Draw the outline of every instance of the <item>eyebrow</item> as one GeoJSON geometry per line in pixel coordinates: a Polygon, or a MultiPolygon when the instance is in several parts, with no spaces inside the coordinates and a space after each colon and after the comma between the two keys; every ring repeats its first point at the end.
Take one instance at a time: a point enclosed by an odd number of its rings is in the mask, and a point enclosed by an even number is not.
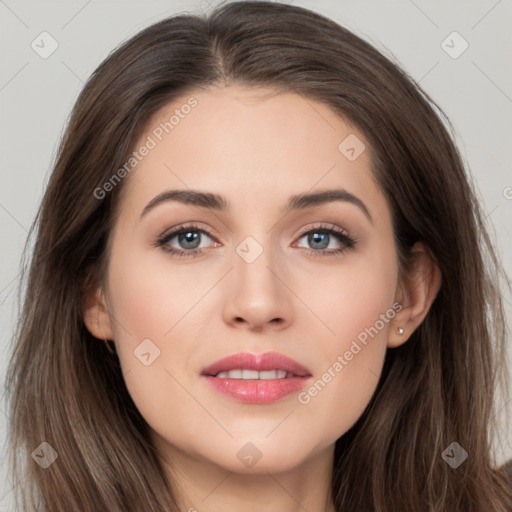
{"type": "MultiPolygon", "coordinates": [[[[144,208],[141,214],[141,218],[158,205],[167,202],[173,201],[196,206],[217,211],[225,211],[228,207],[228,203],[225,197],[215,193],[189,189],[187,190],[168,190],[161,193],[152,199],[144,208]]],[[[356,206],[361,210],[372,224],[373,220],[368,208],[362,200],[344,189],[329,189],[319,191],[312,193],[305,193],[291,196],[283,211],[285,213],[298,209],[303,209],[321,205],[336,201],[347,202],[356,206]]]]}

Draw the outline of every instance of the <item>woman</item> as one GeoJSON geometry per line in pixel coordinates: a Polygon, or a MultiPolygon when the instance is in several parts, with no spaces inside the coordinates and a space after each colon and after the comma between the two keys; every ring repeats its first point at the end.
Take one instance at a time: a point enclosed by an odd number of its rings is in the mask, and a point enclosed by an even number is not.
{"type": "Polygon", "coordinates": [[[26,479],[19,487],[23,510],[139,511],[216,510],[428,511],[503,512],[512,509],[511,485],[505,467],[497,468],[493,456],[495,388],[508,383],[504,361],[505,322],[498,284],[500,270],[460,156],[433,103],[406,74],[367,43],[326,18],[302,8],[268,2],[235,2],[219,8],[206,18],[183,14],[152,25],[121,46],[97,68],[76,103],[36,222],[37,235],[9,377],[13,471],[26,479]]]}

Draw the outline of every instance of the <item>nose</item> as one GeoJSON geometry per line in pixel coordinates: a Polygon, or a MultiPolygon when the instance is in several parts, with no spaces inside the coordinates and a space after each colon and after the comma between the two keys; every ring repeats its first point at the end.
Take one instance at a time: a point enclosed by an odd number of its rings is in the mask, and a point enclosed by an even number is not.
{"type": "Polygon", "coordinates": [[[233,268],[225,282],[225,300],[223,306],[223,318],[226,323],[236,328],[244,328],[254,332],[260,332],[266,330],[278,330],[285,329],[292,321],[292,308],[291,297],[292,293],[287,282],[287,273],[283,262],[272,256],[271,250],[265,248],[261,254],[253,261],[247,260],[235,252],[233,256],[233,268]]]}

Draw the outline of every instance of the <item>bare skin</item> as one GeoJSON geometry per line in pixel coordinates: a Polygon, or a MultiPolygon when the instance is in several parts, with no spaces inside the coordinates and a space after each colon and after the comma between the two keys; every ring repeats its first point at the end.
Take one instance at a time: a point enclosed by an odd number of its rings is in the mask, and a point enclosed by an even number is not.
{"type": "Polygon", "coordinates": [[[368,147],[363,135],[324,105],[295,94],[232,85],[188,94],[154,115],[136,147],[142,146],[155,129],[192,96],[199,102],[141,161],[126,181],[118,217],[111,233],[111,252],[107,281],[85,301],[85,325],[97,339],[114,339],[130,394],[152,430],[152,438],[177,489],[181,509],[214,512],[256,512],[335,511],[329,493],[335,442],[357,421],[375,391],[386,351],[404,343],[425,317],[442,279],[421,243],[414,248],[412,269],[400,275],[388,203],[372,178],[369,151],[364,151],[352,162],[338,147],[352,133],[368,147]],[[259,354],[273,350],[296,360],[310,371],[311,377],[301,396],[297,392],[267,404],[247,404],[220,393],[206,383],[201,370],[219,359],[243,351],[259,354]],[[229,207],[221,211],[165,200],[140,216],[152,198],[169,189],[197,190],[224,195],[229,207]],[[336,201],[283,212],[291,195],[343,188],[362,202],[336,201]],[[191,248],[176,236],[159,247],[155,242],[165,231],[192,223],[200,240],[198,257],[172,255],[165,248],[191,252],[191,248]],[[146,338],[161,352],[148,367],[133,352],[146,338]],[[352,245],[332,234],[318,234],[315,246],[307,234],[318,233],[320,226],[336,229],[354,241],[352,245]],[[372,325],[378,331],[354,354],[353,341],[372,325]],[[250,264],[236,249],[251,236],[247,251],[263,250],[250,264]],[[308,391],[318,378],[326,384],[319,392],[308,391]],[[344,362],[342,371],[333,368],[340,355],[344,362]],[[257,462],[247,463],[246,451],[257,462]]]}

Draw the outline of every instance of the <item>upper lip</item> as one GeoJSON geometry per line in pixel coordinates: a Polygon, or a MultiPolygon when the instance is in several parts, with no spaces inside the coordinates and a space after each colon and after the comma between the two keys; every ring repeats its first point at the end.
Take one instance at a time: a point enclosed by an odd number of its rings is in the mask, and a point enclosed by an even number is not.
{"type": "Polygon", "coordinates": [[[235,369],[244,369],[261,371],[276,370],[280,369],[301,377],[306,377],[311,375],[309,370],[296,361],[288,357],[276,352],[269,352],[259,355],[246,352],[242,352],[224,358],[219,360],[207,367],[202,372],[203,375],[214,376],[223,371],[227,371],[235,369]]]}

